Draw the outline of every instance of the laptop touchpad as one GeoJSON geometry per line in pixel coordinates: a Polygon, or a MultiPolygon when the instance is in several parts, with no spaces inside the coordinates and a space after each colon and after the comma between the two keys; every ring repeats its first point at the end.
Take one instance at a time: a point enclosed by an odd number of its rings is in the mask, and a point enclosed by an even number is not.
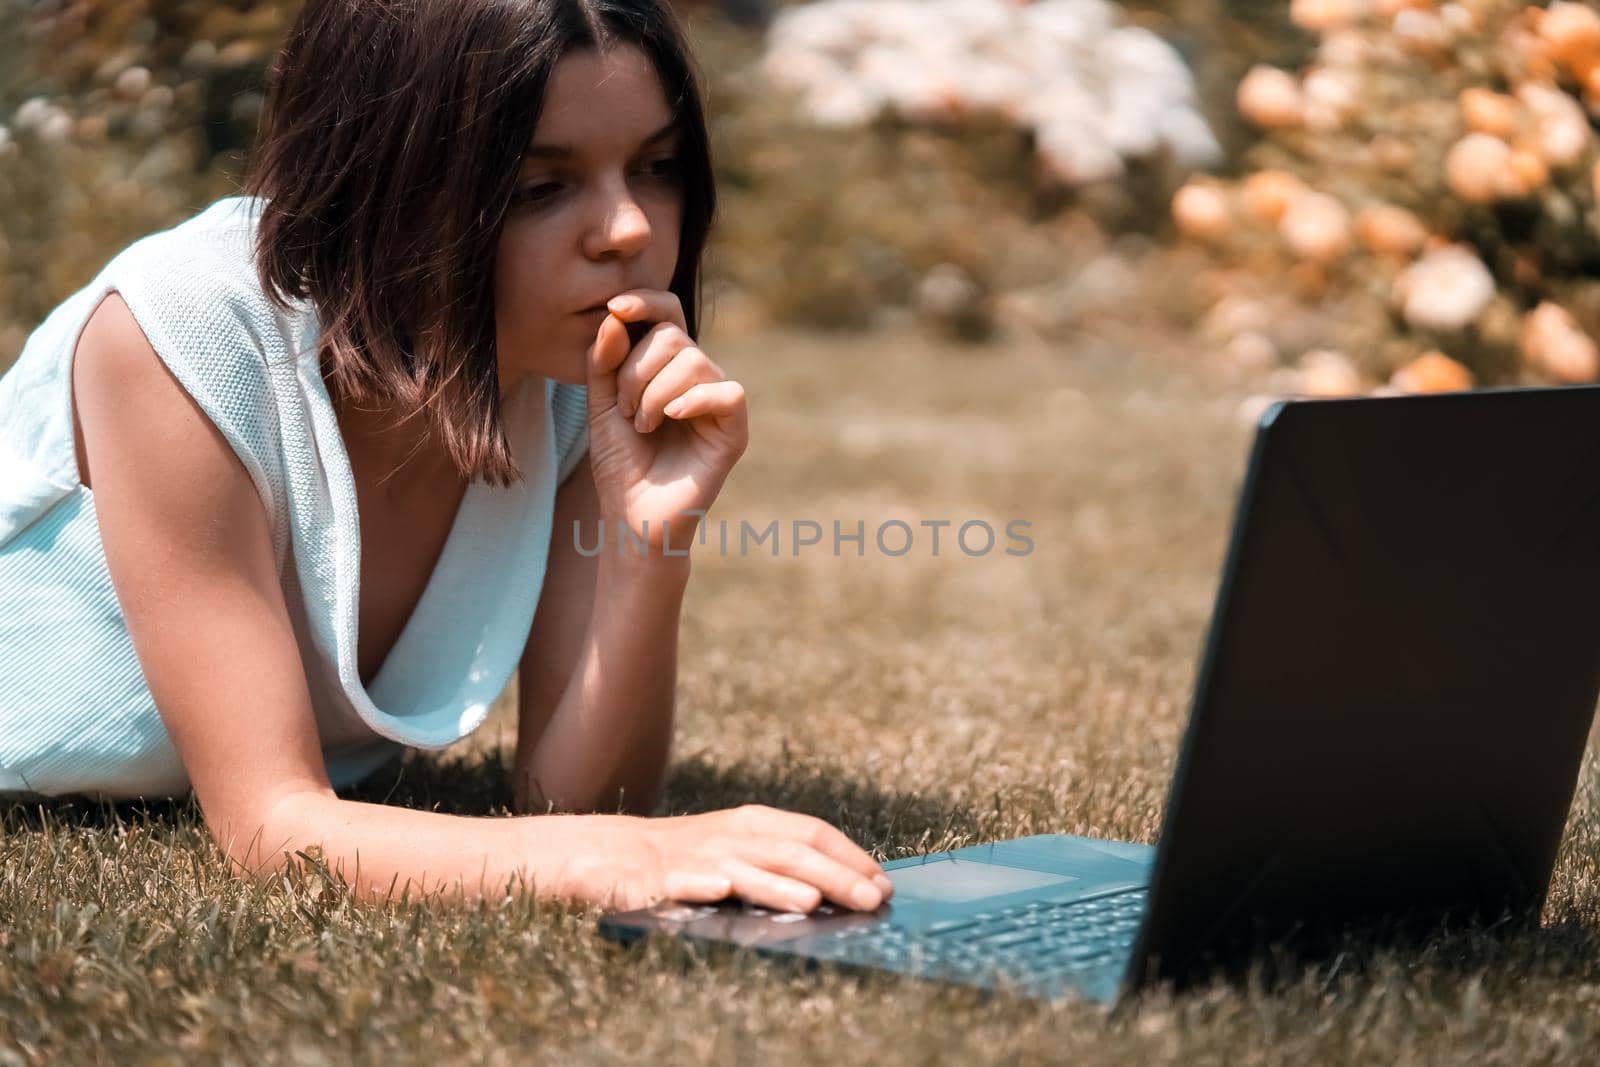
{"type": "Polygon", "coordinates": [[[958,903],[1076,881],[1075,876],[980,862],[940,859],[925,863],[890,869],[885,872],[895,888],[895,899],[910,899],[954,903],[958,903]]]}

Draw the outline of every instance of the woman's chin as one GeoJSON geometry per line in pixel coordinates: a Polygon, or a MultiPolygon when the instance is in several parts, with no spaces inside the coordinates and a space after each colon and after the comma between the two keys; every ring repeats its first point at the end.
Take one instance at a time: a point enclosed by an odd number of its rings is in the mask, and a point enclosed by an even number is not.
{"type": "Polygon", "coordinates": [[[587,370],[586,357],[580,357],[568,367],[561,368],[559,372],[550,372],[547,376],[559,383],[574,385],[587,385],[587,370]]]}
{"type": "Polygon", "coordinates": [[[502,389],[517,388],[531,378],[547,378],[561,384],[576,385],[587,385],[587,370],[583,355],[579,357],[566,366],[533,368],[514,371],[509,377],[502,375],[502,389]]]}

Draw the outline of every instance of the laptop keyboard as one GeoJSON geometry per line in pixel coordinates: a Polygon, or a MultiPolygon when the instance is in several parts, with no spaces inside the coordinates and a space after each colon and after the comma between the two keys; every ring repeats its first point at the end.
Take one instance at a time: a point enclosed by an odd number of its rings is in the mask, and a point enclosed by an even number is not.
{"type": "Polygon", "coordinates": [[[1139,886],[1066,902],[1037,901],[939,922],[915,931],[889,922],[848,928],[823,937],[811,952],[839,962],[881,967],[918,975],[978,979],[999,974],[1027,985],[1077,977],[1110,965],[1121,966],[1130,952],[1146,903],[1146,889],[1139,886]]]}

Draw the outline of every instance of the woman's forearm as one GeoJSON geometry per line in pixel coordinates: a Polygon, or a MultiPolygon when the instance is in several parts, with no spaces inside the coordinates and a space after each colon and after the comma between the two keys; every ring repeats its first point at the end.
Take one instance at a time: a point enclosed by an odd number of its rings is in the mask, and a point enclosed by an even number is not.
{"type": "Polygon", "coordinates": [[[672,740],[680,610],[689,572],[687,557],[619,559],[608,554],[601,558],[588,634],[571,676],[530,757],[516,768],[519,810],[537,812],[549,810],[646,813],[653,807],[664,777],[672,740]]]}
{"type": "Polygon", "coordinates": [[[380,900],[392,893],[397,900],[409,883],[411,897],[438,892],[448,901],[473,901],[481,897],[498,898],[509,890],[547,896],[577,896],[591,877],[596,858],[612,847],[608,840],[625,829],[617,816],[561,814],[521,817],[475,817],[409,809],[345,799],[309,791],[280,798],[258,826],[222,827],[213,834],[236,865],[234,874],[264,877],[283,869],[287,854],[316,847],[330,871],[343,878],[360,900],[380,900]],[[520,872],[521,886],[512,881],[520,872]]]}

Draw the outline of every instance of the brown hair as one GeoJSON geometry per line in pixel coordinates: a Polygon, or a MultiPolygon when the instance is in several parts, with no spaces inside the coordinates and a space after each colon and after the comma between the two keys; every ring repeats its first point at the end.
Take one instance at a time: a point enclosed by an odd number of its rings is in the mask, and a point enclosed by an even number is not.
{"type": "Polygon", "coordinates": [[[307,0],[269,72],[266,108],[243,191],[265,198],[254,255],[265,290],[278,305],[309,298],[321,319],[321,370],[336,403],[374,401],[399,408],[406,419],[421,412],[464,478],[504,486],[521,477],[500,420],[493,277],[499,236],[553,68],[568,51],[634,44],[650,59],[677,120],[681,142],[679,172],[684,198],[678,260],[669,287],[682,303],[690,337],[698,331],[700,262],[715,207],[715,190],[697,74],[680,24],[666,0],[307,0]]]}

